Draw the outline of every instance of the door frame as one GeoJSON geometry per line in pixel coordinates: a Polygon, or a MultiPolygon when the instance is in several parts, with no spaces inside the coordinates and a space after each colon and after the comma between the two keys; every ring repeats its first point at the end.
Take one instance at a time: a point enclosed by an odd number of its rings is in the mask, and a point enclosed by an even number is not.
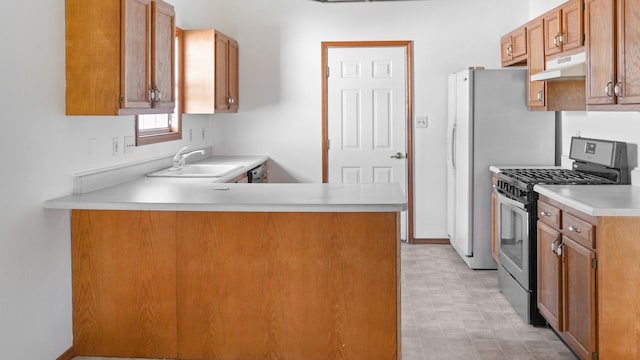
{"type": "Polygon", "coordinates": [[[413,165],[413,59],[413,41],[403,40],[397,41],[330,41],[321,43],[322,108],[322,183],[328,183],[328,95],[328,49],[338,47],[349,47],[353,48],[364,47],[401,47],[405,48],[406,66],[406,121],[407,171],[406,177],[407,179],[407,241],[410,245],[414,243],[414,210],[413,187],[413,176],[414,172],[413,165]]]}

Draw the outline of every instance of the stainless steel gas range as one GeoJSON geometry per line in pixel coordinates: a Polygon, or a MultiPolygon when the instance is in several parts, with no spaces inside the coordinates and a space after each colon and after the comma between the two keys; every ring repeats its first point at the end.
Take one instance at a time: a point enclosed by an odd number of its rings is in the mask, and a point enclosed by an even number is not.
{"type": "Polygon", "coordinates": [[[623,142],[573,137],[571,141],[570,158],[574,161],[572,169],[549,168],[527,168],[505,169],[499,173],[497,186],[498,202],[497,228],[499,243],[499,258],[498,277],[500,289],[519,315],[527,322],[534,325],[544,325],[545,321],[537,310],[537,234],[536,230],[538,194],[532,188],[537,184],[574,184],[579,185],[600,184],[630,184],[627,144],[623,142]]]}

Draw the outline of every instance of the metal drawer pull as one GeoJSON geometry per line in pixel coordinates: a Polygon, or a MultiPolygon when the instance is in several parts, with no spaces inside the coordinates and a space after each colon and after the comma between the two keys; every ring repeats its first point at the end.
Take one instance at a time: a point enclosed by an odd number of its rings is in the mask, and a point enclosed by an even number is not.
{"type": "Polygon", "coordinates": [[[573,226],[569,226],[569,228],[568,228],[570,232],[581,233],[581,230],[580,229],[573,226]]]}
{"type": "Polygon", "coordinates": [[[551,215],[550,213],[543,211],[541,211],[540,214],[542,216],[550,217],[551,215]]]}
{"type": "Polygon", "coordinates": [[[557,248],[557,240],[554,240],[551,244],[551,251],[555,253],[555,252],[557,248]]]}
{"type": "Polygon", "coordinates": [[[559,256],[563,255],[562,254],[562,246],[564,245],[560,244],[557,248],[556,253],[559,256]]]}

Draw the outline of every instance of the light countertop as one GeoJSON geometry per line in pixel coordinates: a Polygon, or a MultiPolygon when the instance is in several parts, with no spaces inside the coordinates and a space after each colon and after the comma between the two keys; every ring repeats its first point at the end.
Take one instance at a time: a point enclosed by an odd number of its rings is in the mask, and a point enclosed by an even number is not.
{"type": "Polygon", "coordinates": [[[640,216],[640,187],[632,185],[535,185],[534,190],[539,193],[568,206],[592,216],[640,216]]]}
{"type": "Polygon", "coordinates": [[[546,165],[533,166],[531,165],[491,165],[489,168],[490,172],[494,173],[498,173],[505,169],[516,169],[520,168],[527,169],[558,169],[563,168],[562,166],[546,165]]]}
{"type": "Polygon", "coordinates": [[[62,197],[46,201],[44,207],[50,209],[138,210],[173,211],[232,211],[285,212],[293,211],[310,212],[398,212],[406,209],[406,199],[399,184],[334,184],[312,183],[268,183],[238,184],[225,182],[263,162],[266,158],[249,157],[245,159],[237,157],[215,157],[206,159],[200,162],[233,163],[243,165],[241,169],[221,178],[171,178],[142,176],[130,181],[96,190],[62,197]]]}

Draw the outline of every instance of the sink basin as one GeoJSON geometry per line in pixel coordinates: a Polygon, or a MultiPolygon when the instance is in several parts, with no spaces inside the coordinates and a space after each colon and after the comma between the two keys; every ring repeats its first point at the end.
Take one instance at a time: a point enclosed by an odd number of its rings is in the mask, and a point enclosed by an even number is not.
{"type": "Polygon", "coordinates": [[[190,177],[195,178],[218,177],[224,176],[235,170],[236,170],[242,167],[240,165],[226,164],[185,164],[181,169],[169,168],[161,170],[148,174],[146,176],[155,177],[190,177]]]}

